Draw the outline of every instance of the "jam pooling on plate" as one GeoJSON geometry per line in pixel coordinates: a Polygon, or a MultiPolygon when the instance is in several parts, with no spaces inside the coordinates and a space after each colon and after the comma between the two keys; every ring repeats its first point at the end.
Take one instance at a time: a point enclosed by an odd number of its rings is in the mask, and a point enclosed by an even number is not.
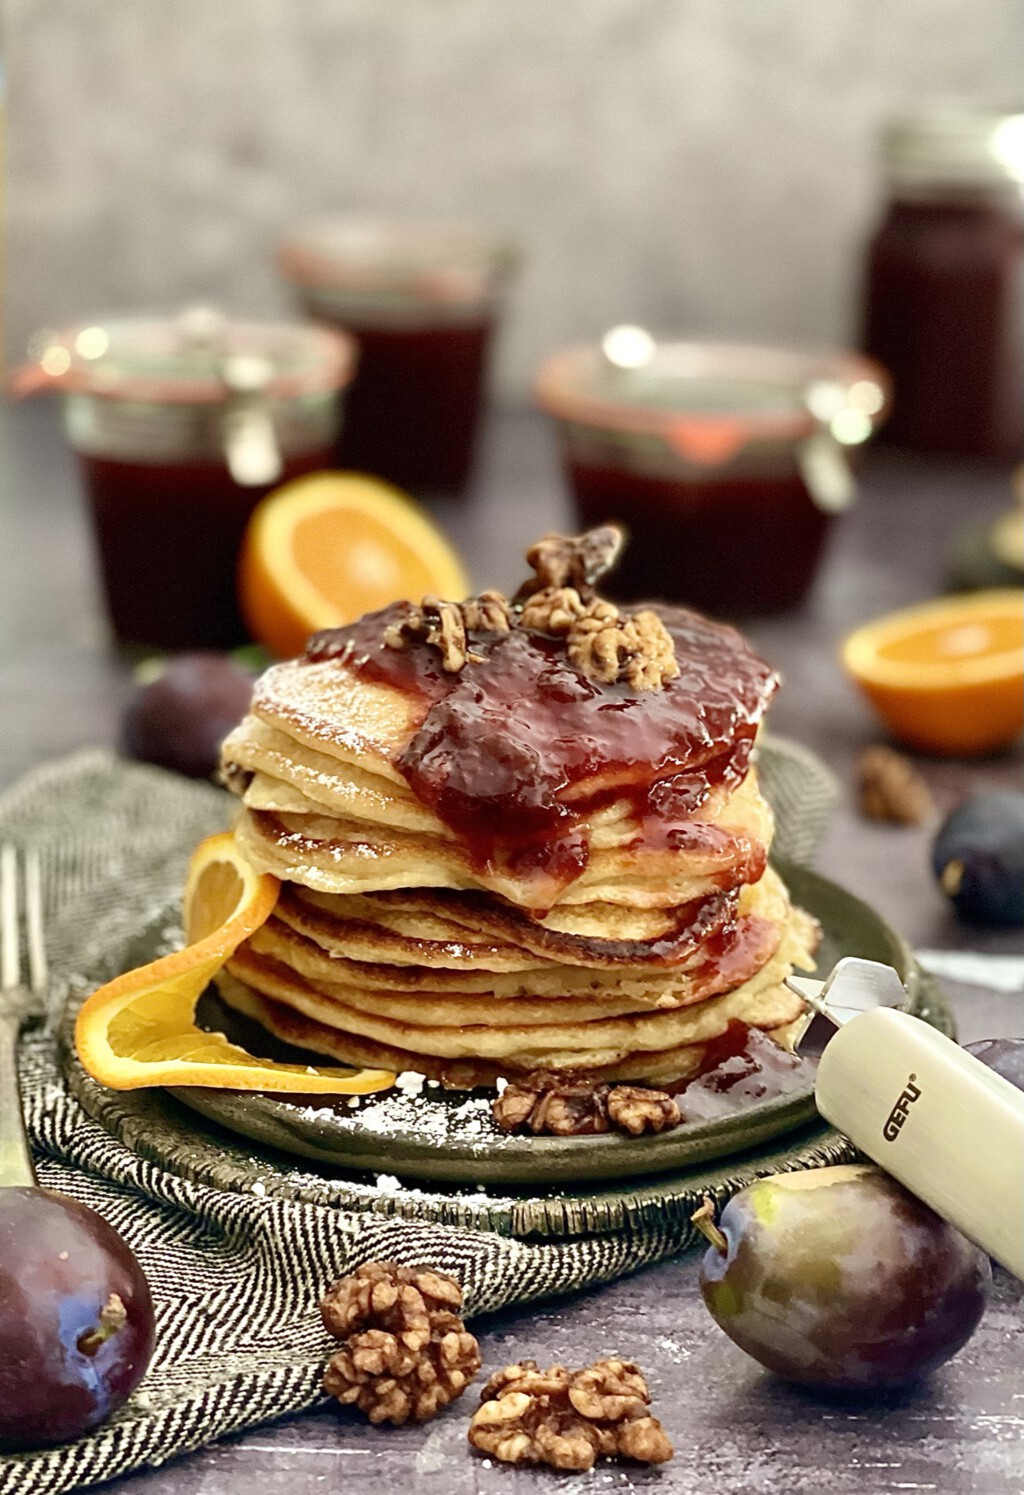
{"type": "Polygon", "coordinates": [[[762,1031],[739,1020],[732,1020],[720,1036],[706,1046],[702,1067],[697,1075],[666,1088],[676,1095],[683,1124],[707,1122],[748,1110],[751,1105],[812,1085],[817,1066],[817,1057],[793,1054],[762,1031]]]}
{"type": "Polygon", "coordinates": [[[567,661],[564,640],[516,626],[508,633],[472,636],[473,659],[458,673],[445,673],[438,651],[419,643],[397,651],[382,643],[385,629],[408,618],[411,606],[401,602],[347,627],[313,636],[304,655],[308,663],[337,659],[358,676],[390,685],[417,701],[419,726],[397,764],[417,797],[454,831],[477,865],[498,865],[544,884],[551,895],[579,875],[588,860],[587,819],[602,806],[627,799],[639,840],[688,852],[713,847],[724,833],[694,818],[715,786],[735,787],[747,773],[756,728],[779,679],[734,630],[680,608],[657,609],[674,643],[679,674],[661,689],[642,692],[586,678],[567,661]]]}

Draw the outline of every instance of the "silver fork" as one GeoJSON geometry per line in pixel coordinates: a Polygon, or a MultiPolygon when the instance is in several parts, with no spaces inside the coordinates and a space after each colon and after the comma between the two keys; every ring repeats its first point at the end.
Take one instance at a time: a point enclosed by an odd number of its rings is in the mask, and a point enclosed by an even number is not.
{"type": "Polygon", "coordinates": [[[24,1127],[16,1065],[17,1043],[23,1024],[42,1014],[42,996],[48,978],[44,940],[41,875],[38,853],[30,849],[19,856],[16,846],[6,842],[0,849],[0,1187],[34,1186],[35,1177],[24,1127]],[[22,925],[24,929],[27,982],[22,982],[22,925]]]}

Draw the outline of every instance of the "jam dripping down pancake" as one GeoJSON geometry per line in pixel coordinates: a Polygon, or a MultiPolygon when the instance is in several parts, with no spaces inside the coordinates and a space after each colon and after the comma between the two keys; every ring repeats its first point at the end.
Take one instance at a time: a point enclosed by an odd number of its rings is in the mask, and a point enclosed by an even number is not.
{"type": "Polygon", "coordinates": [[[503,864],[520,876],[536,869],[548,883],[564,886],[579,876],[588,860],[587,818],[608,801],[628,796],[638,838],[685,852],[695,836],[693,820],[715,784],[738,785],[746,774],[757,726],[779,681],[774,671],[754,654],[735,630],[680,608],[657,609],[673,641],[679,673],[660,690],[640,692],[587,678],[568,662],[562,640],[519,626],[506,633],[473,637],[474,662],[455,674],[446,672],[437,651],[426,647],[388,648],[383,638],[410,616],[409,604],[399,603],[349,626],[313,636],[304,657],[310,665],[335,660],[358,677],[398,689],[414,703],[415,732],[395,763],[418,799],[452,830],[476,865],[503,864]]]}

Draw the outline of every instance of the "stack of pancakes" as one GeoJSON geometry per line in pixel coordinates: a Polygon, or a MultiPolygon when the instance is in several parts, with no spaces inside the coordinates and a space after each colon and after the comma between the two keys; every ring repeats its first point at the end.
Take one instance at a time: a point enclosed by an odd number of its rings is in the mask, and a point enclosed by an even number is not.
{"type": "MultiPolygon", "coordinates": [[[[695,761],[636,762],[648,810],[652,787],[699,781],[669,825],[638,814],[636,788],[622,773],[603,774],[599,753],[560,795],[571,814],[573,860],[557,857],[566,817],[532,834],[530,857],[503,843],[503,818],[487,803],[487,853],[440,798],[431,802],[408,764],[432,706],[387,670],[367,669],[367,641],[382,633],[393,611],[361,623],[360,650],[339,646],[270,668],[258,683],[249,714],[224,745],[225,780],[243,800],[234,835],[250,864],[282,880],[274,915],[242,945],[217,980],[223,1000],[284,1040],[352,1064],[415,1071],[460,1088],[541,1069],[664,1084],[694,1075],[734,1019],[784,1038],[803,1007],[782,983],[793,967],[812,968],[818,926],[791,903],[780,878],[767,864],[773,817],[758,788],[751,748],[759,715],[776,683],[765,666],[756,706],[718,711],[717,721],[735,722],[735,740],[713,744],[719,769],[701,777],[695,761]]],[[[721,678],[700,679],[701,650],[694,647],[662,694],[587,683],[587,711],[611,704],[634,713],[671,710],[672,701],[722,695],[721,678]]],[[[448,681],[433,671],[433,702],[456,688],[486,694],[488,675],[506,668],[500,638],[448,681]]],[[[508,773],[507,756],[483,732],[474,749],[474,773],[508,773]]],[[[508,709],[508,736],[528,734],[538,704],[531,697],[508,709]]],[[[737,634],[699,620],[730,647],[747,650],[737,634]]],[[[712,750],[703,732],[705,766],[712,750]]]]}

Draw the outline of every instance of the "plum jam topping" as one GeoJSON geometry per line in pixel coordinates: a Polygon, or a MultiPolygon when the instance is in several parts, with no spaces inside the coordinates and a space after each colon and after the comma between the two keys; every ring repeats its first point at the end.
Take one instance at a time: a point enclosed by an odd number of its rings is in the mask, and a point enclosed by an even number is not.
{"type": "Polygon", "coordinates": [[[406,648],[387,647],[383,636],[410,618],[410,604],[399,603],[349,626],[314,635],[304,656],[309,663],[337,659],[360,677],[387,684],[416,701],[418,729],[397,764],[415,793],[458,837],[478,865],[499,864],[563,887],[584,869],[589,854],[586,820],[603,805],[626,798],[643,842],[686,850],[706,846],[716,832],[692,820],[716,785],[737,785],[746,773],[757,725],[779,680],[732,629],[680,608],[657,609],[674,645],[679,674],[655,691],[589,679],[569,662],[563,639],[518,625],[503,633],[472,635],[467,666],[447,673],[438,650],[419,641],[406,648]]]}

